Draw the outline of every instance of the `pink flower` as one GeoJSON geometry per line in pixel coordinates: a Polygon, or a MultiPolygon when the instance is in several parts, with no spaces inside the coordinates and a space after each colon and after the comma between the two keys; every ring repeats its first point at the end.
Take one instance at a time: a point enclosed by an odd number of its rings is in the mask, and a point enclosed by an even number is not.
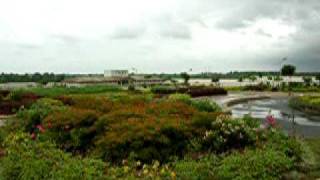
{"type": "Polygon", "coordinates": [[[36,139],[36,134],[33,132],[31,135],[31,139],[34,140],[36,139]]]}
{"type": "Polygon", "coordinates": [[[45,132],[45,128],[41,125],[37,125],[36,128],[39,129],[40,132],[43,133],[45,132]]]}
{"type": "Polygon", "coordinates": [[[270,126],[275,127],[276,123],[276,119],[271,115],[268,115],[266,118],[266,123],[270,126]]]}

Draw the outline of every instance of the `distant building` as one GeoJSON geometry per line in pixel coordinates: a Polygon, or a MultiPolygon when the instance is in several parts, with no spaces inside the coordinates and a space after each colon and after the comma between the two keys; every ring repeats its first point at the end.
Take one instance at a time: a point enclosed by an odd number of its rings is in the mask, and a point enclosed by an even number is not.
{"type": "Polygon", "coordinates": [[[124,78],[129,77],[129,71],[127,70],[105,70],[104,73],[104,77],[111,78],[109,77],[116,78],[124,78]]]}
{"type": "Polygon", "coordinates": [[[104,76],[81,76],[72,78],[64,79],[63,83],[69,86],[78,86],[82,85],[99,84],[120,85],[127,85],[131,83],[138,86],[150,86],[154,85],[161,84],[165,81],[164,80],[158,77],[153,76],[137,75],[129,75],[129,71],[127,70],[105,70],[104,72],[104,76]]]}

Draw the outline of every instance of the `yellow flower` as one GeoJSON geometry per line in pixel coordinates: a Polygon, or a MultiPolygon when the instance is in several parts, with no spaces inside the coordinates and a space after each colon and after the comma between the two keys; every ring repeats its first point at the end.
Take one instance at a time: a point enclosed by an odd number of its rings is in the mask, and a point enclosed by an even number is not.
{"type": "Polygon", "coordinates": [[[129,172],[129,167],[128,166],[124,166],[124,172],[127,173],[129,172]]]}
{"type": "Polygon", "coordinates": [[[171,177],[174,178],[176,177],[176,173],[175,172],[171,172],[171,177]]]}

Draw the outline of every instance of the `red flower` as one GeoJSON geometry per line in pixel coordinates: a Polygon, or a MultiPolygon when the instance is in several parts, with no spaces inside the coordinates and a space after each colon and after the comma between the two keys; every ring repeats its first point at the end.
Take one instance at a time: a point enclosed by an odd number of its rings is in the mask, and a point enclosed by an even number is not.
{"type": "Polygon", "coordinates": [[[37,125],[36,127],[38,128],[41,133],[44,133],[45,132],[45,128],[41,125],[37,125]]]}
{"type": "Polygon", "coordinates": [[[36,134],[33,132],[31,135],[31,139],[34,140],[36,139],[36,134]]]}
{"type": "Polygon", "coordinates": [[[266,118],[266,120],[267,124],[273,127],[275,127],[276,123],[276,119],[271,115],[268,115],[266,118]]]}
{"type": "Polygon", "coordinates": [[[49,121],[47,125],[47,126],[49,129],[52,128],[52,123],[49,121]]]}

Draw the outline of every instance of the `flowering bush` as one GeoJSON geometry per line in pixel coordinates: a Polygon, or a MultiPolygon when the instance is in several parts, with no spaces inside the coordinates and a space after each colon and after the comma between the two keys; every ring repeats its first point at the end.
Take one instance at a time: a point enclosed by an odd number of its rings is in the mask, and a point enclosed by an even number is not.
{"type": "Polygon", "coordinates": [[[273,117],[275,116],[269,115],[266,117],[266,126],[269,127],[274,127],[272,128],[276,127],[276,119],[273,117]]]}
{"type": "Polygon", "coordinates": [[[215,122],[213,120],[211,129],[206,131],[203,138],[204,144],[205,147],[210,149],[216,151],[220,152],[232,149],[233,148],[239,148],[254,144],[258,138],[256,129],[258,128],[257,124],[248,121],[258,121],[251,118],[238,119],[234,119],[229,116],[223,115],[218,117],[215,122]]]}
{"type": "Polygon", "coordinates": [[[48,115],[54,111],[63,111],[64,109],[62,102],[60,101],[47,98],[44,98],[37,100],[30,108],[26,109],[20,109],[20,110],[17,115],[21,119],[20,125],[24,130],[28,132],[32,132],[37,129],[36,125],[42,124],[42,122],[46,117],[48,115]]]}

